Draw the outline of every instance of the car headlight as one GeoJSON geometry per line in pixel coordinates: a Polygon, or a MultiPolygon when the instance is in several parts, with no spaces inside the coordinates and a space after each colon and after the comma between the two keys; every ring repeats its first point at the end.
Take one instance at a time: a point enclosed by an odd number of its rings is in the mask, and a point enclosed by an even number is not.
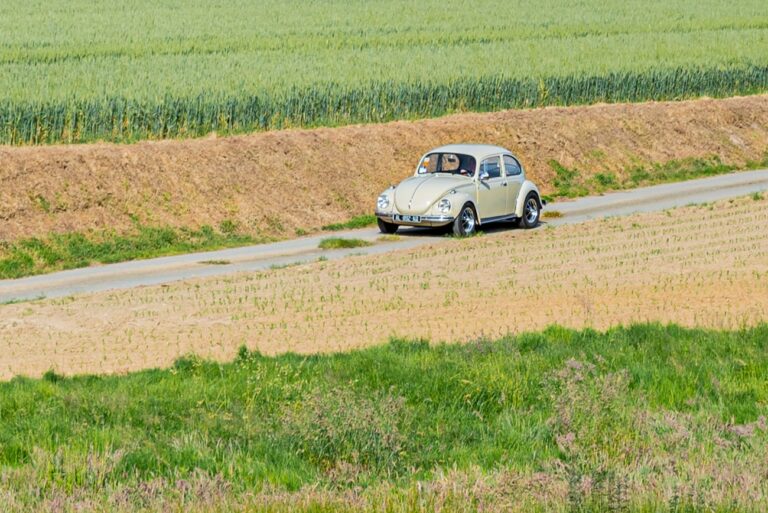
{"type": "Polygon", "coordinates": [[[378,198],[377,202],[377,206],[379,210],[385,210],[389,207],[390,203],[389,196],[386,194],[381,194],[378,198]]]}
{"type": "Polygon", "coordinates": [[[441,213],[446,213],[450,212],[451,208],[451,203],[449,199],[445,198],[443,199],[442,199],[438,202],[437,207],[438,211],[443,212],[441,213]]]}

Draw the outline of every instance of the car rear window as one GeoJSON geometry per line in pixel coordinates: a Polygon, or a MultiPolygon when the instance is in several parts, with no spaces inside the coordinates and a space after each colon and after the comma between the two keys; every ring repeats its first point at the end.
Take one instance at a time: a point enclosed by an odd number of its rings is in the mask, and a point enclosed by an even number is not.
{"type": "Polygon", "coordinates": [[[513,176],[520,175],[522,171],[519,162],[513,157],[506,155],[503,157],[505,170],[507,176],[513,176]]]}

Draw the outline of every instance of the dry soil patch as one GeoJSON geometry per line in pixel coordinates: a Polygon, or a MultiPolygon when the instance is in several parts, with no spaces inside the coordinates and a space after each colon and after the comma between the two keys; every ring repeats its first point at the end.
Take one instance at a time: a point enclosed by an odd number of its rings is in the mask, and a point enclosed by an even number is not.
{"type": "Polygon", "coordinates": [[[21,148],[0,146],[0,242],[64,231],[111,228],[128,232],[136,219],[145,224],[193,227],[233,220],[250,233],[293,236],[298,228],[309,230],[370,212],[379,191],[411,173],[419,155],[435,146],[459,141],[492,143],[507,147],[521,156],[532,177],[546,193],[552,191],[553,170],[547,163],[554,158],[566,167],[578,167],[585,176],[602,172],[625,173],[629,168],[689,158],[719,157],[723,162],[738,166],[763,159],[768,145],[768,95],[728,99],[521,110],[484,114],[458,114],[437,119],[309,130],[288,130],[244,136],[178,141],[146,142],[130,145],[99,144],[21,148]]]}
{"type": "Polygon", "coordinates": [[[747,199],[531,231],[511,230],[500,235],[448,240],[413,250],[232,276],[70,298],[0,306],[0,377],[7,379],[17,374],[38,375],[52,368],[61,373],[112,373],[169,365],[178,356],[192,352],[208,358],[231,360],[241,344],[271,354],[288,351],[307,353],[338,351],[384,342],[390,337],[425,337],[433,341],[459,341],[539,329],[555,323],[578,328],[586,326],[598,328],[643,321],[674,322],[689,326],[732,328],[766,321],[768,306],[768,199],[747,199]]]}

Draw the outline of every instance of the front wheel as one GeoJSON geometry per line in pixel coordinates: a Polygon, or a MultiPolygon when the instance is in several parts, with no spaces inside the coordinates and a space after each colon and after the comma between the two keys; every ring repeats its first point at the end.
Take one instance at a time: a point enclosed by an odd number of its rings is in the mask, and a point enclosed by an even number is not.
{"type": "Polygon", "coordinates": [[[475,233],[477,226],[476,216],[474,210],[471,205],[467,204],[462,209],[458,216],[454,221],[452,226],[454,235],[459,237],[463,237],[471,235],[475,233]]]}
{"type": "Polygon", "coordinates": [[[382,233],[389,234],[393,234],[397,232],[399,225],[392,223],[387,222],[377,217],[377,223],[379,228],[382,233]]]}
{"type": "Polygon", "coordinates": [[[520,221],[520,227],[528,229],[538,226],[540,219],[540,210],[539,201],[535,193],[531,192],[526,197],[523,210],[523,215],[520,221]]]}

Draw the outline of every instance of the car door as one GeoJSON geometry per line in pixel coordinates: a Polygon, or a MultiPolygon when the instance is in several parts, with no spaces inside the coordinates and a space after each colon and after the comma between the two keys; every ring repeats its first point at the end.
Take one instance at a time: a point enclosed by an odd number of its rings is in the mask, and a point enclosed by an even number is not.
{"type": "Polygon", "coordinates": [[[478,214],[482,220],[504,216],[506,212],[507,204],[507,194],[506,177],[503,176],[501,164],[501,156],[494,156],[485,159],[480,163],[478,178],[478,214]]]}
{"type": "Polygon", "coordinates": [[[510,155],[504,155],[502,160],[504,165],[504,173],[507,183],[507,193],[506,208],[505,212],[508,214],[514,214],[517,204],[518,197],[524,180],[523,176],[522,167],[517,159],[510,155]]]}

